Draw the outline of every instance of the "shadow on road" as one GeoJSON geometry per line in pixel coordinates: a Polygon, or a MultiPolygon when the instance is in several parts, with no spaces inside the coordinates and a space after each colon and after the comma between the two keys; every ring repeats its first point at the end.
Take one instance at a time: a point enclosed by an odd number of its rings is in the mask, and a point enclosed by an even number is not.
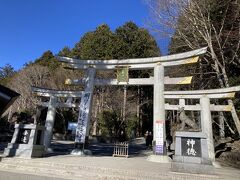
{"type": "MultiPolygon", "coordinates": [[[[56,141],[51,143],[51,148],[53,151],[53,153],[46,154],[48,155],[46,156],[50,156],[67,155],[71,153],[71,152],[74,148],[74,142],[72,141],[56,141]]],[[[93,156],[112,156],[114,148],[114,143],[90,143],[87,149],[91,151],[93,156]]],[[[129,155],[130,157],[139,156],[145,156],[150,153],[151,153],[151,151],[147,149],[144,143],[140,144],[129,143],[129,155]]]]}

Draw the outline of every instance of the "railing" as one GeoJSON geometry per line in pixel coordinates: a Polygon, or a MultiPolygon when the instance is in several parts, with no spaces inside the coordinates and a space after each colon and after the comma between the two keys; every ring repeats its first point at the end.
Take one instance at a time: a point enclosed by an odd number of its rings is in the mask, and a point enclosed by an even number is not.
{"type": "Polygon", "coordinates": [[[113,157],[118,156],[122,157],[126,157],[126,159],[129,155],[128,154],[128,150],[129,144],[126,142],[121,142],[119,143],[115,143],[114,148],[113,157]]]}

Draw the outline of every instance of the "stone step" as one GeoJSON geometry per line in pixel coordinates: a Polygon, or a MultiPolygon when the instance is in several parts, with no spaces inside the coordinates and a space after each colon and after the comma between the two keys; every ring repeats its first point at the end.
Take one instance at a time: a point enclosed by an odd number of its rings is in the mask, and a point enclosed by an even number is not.
{"type": "Polygon", "coordinates": [[[36,174],[56,175],[58,177],[64,177],[67,179],[73,179],[85,176],[92,178],[97,177],[97,179],[101,178],[114,179],[164,179],[169,178],[169,176],[166,171],[165,173],[160,171],[159,173],[150,172],[146,172],[130,169],[131,170],[121,169],[116,169],[101,167],[92,166],[88,166],[72,164],[58,163],[54,162],[54,163],[49,162],[35,161],[23,159],[15,158],[3,158],[2,162],[0,164],[1,169],[14,169],[20,171],[36,174]]]}

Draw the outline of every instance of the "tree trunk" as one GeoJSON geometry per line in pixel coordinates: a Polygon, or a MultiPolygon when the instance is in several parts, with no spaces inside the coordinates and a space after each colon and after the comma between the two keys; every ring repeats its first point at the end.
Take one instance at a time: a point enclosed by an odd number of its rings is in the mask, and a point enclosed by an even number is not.
{"type": "Polygon", "coordinates": [[[12,105],[9,109],[8,116],[8,122],[12,121],[11,120],[12,114],[12,105]]]}
{"type": "Polygon", "coordinates": [[[137,89],[137,93],[136,104],[136,109],[137,107],[136,111],[136,115],[139,120],[140,114],[140,89],[138,85],[137,89]]]}
{"type": "Polygon", "coordinates": [[[219,131],[219,135],[221,139],[224,139],[225,137],[225,131],[224,120],[224,116],[223,112],[219,112],[219,129],[220,127],[219,131]]]}
{"type": "Polygon", "coordinates": [[[123,102],[123,122],[125,122],[126,118],[126,109],[127,95],[127,87],[128,86],[124,85],[124,89],[123,102]]]}
{"type": "Polygon", "coordinates": [[[99,107],[100,95],[96,93],[95,98],[95,103],[92,104],[95,105],[93,113],[93,118],[94,116],[93,120],[94,118],[93,126],[93,130],[92,135],[95,135],[96,137],[97,133],[97,116],[99,107]]]}
{"type": "MultiPolygon", "coordinates": [[[[220,67],[222,72],[220,72],[219,65],[217,64],[218,60],[216,55],[214,51],[212,46],[208,46],[210,47],[211,54],[213,59],[215,63],[215,67],[214,65],[217,74],[218,80],[220,84],[221,89],[222,88],[229,87],[229,82],[227,74],[225,68],[225,66],[220,67]],[[223,75],[223,79],[221,79],[221,74],[223,75]],[[223,81],[224,79],[224,83],[223,81]]],[[[229,106],[230,104],[232,108],[231,111],[231,113],[232,117],[237,129],[239,136],[240,134],[240,122],[236,112],[236,110],[233,102],[230,98],[228,101],[229,106]]]]}
{"type": "MultiPolygon", "coordinates": [[[[231,114],[237,129],[239,135],[240,137],[240,122],[238,117],[237,114],[234,104],[232,99],[230,99],[229,98],[228,103],[232,108],[231,109],[231,114]]],[[[222,72],[225,83],[225,86],[228,87],[229,87],[229,83],[227,74],[226,73],[225,69],[223,69],[222,72]]]]}
{"type": "Polygon", "coordinates": [[[141,91],[139,85],[137,88],[137,92],[136,105],[136,109],[137,107],[136,111],[136,115],[138,119],[138,123],[137,136],[139,137],[141,134],[141,129],[140,131],[141,127],[141,123],[140,112],[140,97],[141,91]]]}

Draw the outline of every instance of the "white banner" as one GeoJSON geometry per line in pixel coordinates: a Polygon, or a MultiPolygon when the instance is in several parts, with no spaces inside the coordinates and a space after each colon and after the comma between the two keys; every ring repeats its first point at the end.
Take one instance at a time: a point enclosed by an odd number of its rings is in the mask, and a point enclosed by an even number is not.
{"type": "Polygon", "coordinates": [[[87,128],[89,117],[89,112],[91,99],[91,93],[84,93],[81,99],[81,101],[79,111],[78,123],[77,124],[76,131],[75,142],[80,143],[85,143],[85,140],[87,128]]]}
{"type": "Polygon", "coordinates": [[[163,154],[164,143],[163,138],[163,121],[159,120],[157,121],[156,122],[156,148],[155,146],[156,150],[155,148],[156,153],[163,154]]]}

